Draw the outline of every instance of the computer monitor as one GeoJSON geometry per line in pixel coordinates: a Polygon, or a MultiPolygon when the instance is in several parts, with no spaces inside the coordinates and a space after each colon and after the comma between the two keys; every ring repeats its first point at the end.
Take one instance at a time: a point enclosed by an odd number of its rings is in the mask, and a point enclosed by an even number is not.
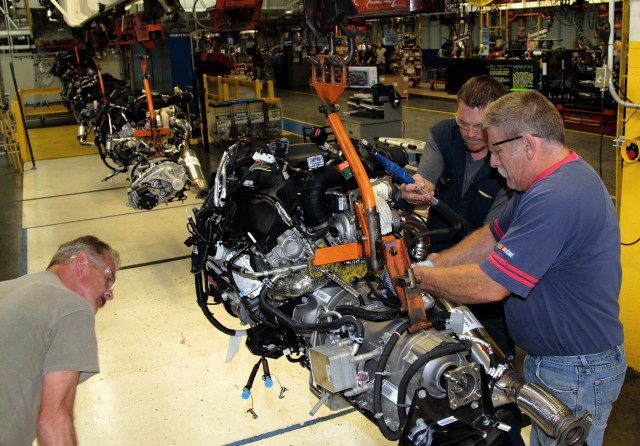
{"type": "Polygon", "coordinates": [[[355,89],[363,89],[370,90],[372,85],[379,84],[377,68],[376,66],[347,66],[348,83],[348,87],[355,89]]]}

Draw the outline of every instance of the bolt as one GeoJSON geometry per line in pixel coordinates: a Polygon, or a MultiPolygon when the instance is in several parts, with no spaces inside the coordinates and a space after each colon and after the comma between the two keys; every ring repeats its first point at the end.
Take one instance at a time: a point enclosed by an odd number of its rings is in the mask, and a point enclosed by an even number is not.
{"type": "Polygon", "coordinates": [[[422,399],[426,398],[427,394],[426,390],[422,389],[421,388],[418,392],[418,398],[422,399]]]}
{"type": "Polygon", "coordinates": [[[484,417],[482,422],[484,426],[488,426],[491,422],[487,417],[484,417]]]}
{"type": "Polygon", "coordinates": [[[450,404],[451,407],[455,409],[455,407],[456,409],[458,405],[457,401],[451,401],[450,404]]]}
{"type": "Polygon", "coordinates": [[[416,421],[416,426],[420,427],[421,426],[425,425],[426,424],[424,420],[425,419],[419,418],[416,421]]]}
{"type": "Polygon", "coordinates": [[[477,409],[479,407],[479,403],[477,401],[473,401],[471,404],[471,408],[473,409],[477,409]]]}

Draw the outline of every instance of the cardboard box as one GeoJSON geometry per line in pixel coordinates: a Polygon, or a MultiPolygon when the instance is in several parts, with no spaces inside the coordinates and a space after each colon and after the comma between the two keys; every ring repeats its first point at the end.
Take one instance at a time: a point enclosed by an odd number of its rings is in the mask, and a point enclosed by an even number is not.
{"type": "Polygon", "coordinates": [[[380,75],[379,78],[379,82],[385,85],[393,85],[394,87],[403,98],[408,98],[409,94],[409,88],[410,82],[407,76],[401,75],[380,75]]]}

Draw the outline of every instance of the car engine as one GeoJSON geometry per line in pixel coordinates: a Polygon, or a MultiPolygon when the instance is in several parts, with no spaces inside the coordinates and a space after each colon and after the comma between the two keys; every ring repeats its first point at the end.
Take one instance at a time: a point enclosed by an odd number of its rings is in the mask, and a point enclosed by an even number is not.
{"type": "Polygon", "coordinates": [[[590,419],[587,413],[577,417],[555,397],[534,384],[527,384],[467,308],[453,304],[420,291],[411,264],[425,258],[426,223],[403,199],[380,157],[402,167],[408,158],[401,148],[373,148],[363,142],[357,147],[358,158],[347,160],[341,149],[328,144],[325,140],[290,145],[285,138],[256,148],[248,141],[238,141],[224,153],[204,205],[189,217],[190,236],[185,243],[192,248],[192,266],[198,303],[207,319],[226,336],[246,337],[246,347],[259,359],[245,388],[248,393],[260,363],[268,376],[267,360],[284,357],[310,371],[309,390],[319,398],[314,412],[323,404],[334,410],[352,406],[373,422],[388,440],[408,445],[499,444],[505,429],[503,406],[514,403],[561,445],[581,445],[589,432],[590,419]],[[354,180],[354,172],[363,168],[375,198],[376,215],[363,212],[363,185],[354,180]],[[217,305],[239,320],[243,328],[228,328],[212,312],[217,305]],[[380,227],[378,235],[370,227],[380,227]]]}
{"type": "Polygon", "coordinates": [[[191,129],[185,107],[192,99],[191,94],[177,90],[171,95],[139,89],[125,89],[117,79],[101,74],[89,52],[62,52],[57,55],[51,72],[62,80],[61,94],[67,107],[74,115],[78,123],[77,138],[81,145],[96,146],[103,162],[111,171],[109,178],[120,173],[126,174],[131,183],[128,192],[127,205],[136,210],[149,210],[162,203],[186,199],[185,190],[192,190],[198,198],[203,198],[208,188],[198,157],[190,147],[191,129]],[[95,140],[88,142],[88,137],[93,131],[95,140]]]}

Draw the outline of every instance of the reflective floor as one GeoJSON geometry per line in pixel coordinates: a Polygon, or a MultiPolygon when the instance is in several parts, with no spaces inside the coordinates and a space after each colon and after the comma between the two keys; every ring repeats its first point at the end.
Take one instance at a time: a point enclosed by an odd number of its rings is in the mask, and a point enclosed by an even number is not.
{"type": "MultiPolygon", "coordinates": [[[[102,372],[78,387],[75,418],[80,442],[86,445],[292,445],[348,444],[363,445],[389,445],[373,424],[351,409],[333,412],[322,406],[315,415],[308,414],[317,401],[307,389],[308,373],[300,367],[282,360],[269,363],[275,386],[268,390],[257,378],[250,401],[240,397],[255,360],[242,345],[232,361],[227,363],[228,339],[209,324],[196,305],[188,251],[183,242],[188,237],[185,213],[200,204],[194,199],[142,212],[126,207],[126,179],[117,177],[107,182],[99,181],[108,173],[96,154],[39,161],[35,170],[26,165],[23,178],[7,164],[6,156],[0,155],[0,175],[2,224],[0,228],[0,280],[43,269],[59,244],[82,234],[93,234],[111,243],[123,256],[114,299],[96,316],[102,372]],[[257,418],[246,412],[252,408],[257,418]]],[[[630,371],[621,398],[614,408],[605,445],[638,445],[640,418],[636,406],[640,396],[637,374],[630,371]]],[[[404,136],[424,140],[430,126],[453,112],[456,103],[449,101],[413,98],[403,103],[404,136]]],[[[289,119],[285,127],[297,125],[325,125],[322,115],[317,112],[317,98],[311,91],[277,91],[283,102],[284,116],[289,119]]],[[[599,136],[568,132],[569,144],[598,168],[599,136]]],[[[612,194],[614,181],[611,151],[604,150],[603,176],[612,194]]],[[[213,170],[222,150],[213,146],[210,153],[200,153],[204,165],[213,170]]],[[[237,326],[236,322],[220,311],[220,319],[229,326],[237,326]]],[[[288,134],[293,143],[301,140],[299,135],[288,134]]]]}

